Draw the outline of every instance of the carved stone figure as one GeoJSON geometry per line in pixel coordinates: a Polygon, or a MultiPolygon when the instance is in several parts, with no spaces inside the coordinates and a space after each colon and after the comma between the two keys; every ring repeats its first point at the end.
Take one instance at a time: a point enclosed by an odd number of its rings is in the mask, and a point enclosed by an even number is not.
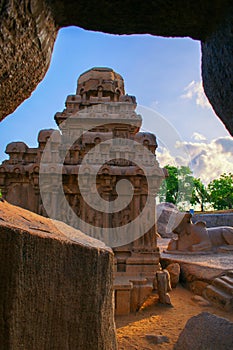
{"type": "Polygon", "coordinates": [[[224,246],[232,246],[233,251],[233,227],[224,226],[211,228],[206,228],[206,223],[202,221],[196,222],[194,225],[191,220],[192,214],[186,213],[180,223],[173,230],[174,233],[178,235],[178,239],[171,239],[167,247],[167,251],[192,252],[196,252],[217,251],[219,248],[224,249],[224,246]]]}
{"type": "Polygon", "coordinates": [[[171,302],[169,292],[170,291],[172,290],[171,285],[169,272],[165,269],[162,271],[158,271],[156,272],[157,286],[159,298],[159,302],[163,304],[166,304],[171,305],[171,302]]]}

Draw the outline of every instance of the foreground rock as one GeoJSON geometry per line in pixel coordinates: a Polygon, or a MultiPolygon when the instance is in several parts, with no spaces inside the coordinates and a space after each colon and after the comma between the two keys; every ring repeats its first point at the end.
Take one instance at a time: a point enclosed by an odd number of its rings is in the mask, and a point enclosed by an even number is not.
{"type": "Polygon", "coordinates": [[[113,318],[112,277],[113,255],[111,250],[102,243],[83,234],[60,222],[56,222],[11,205],[6,202],[0,202],[0,312],[2,316],[0,320],[0,339],[1,349],[31,349],[35,350],[66,349],[90,349],[109,350],[116,349],[115,331],[113,318]]]}
{"type": "Polygon", "coordinates": [[[207,312],[202,312],[202,313],[189,319],[185,327],[181,333],[179,337],[177,342],[174,347],[174,350],[233,350],[233,323],[224,318],[222,318],[207,312]]]}

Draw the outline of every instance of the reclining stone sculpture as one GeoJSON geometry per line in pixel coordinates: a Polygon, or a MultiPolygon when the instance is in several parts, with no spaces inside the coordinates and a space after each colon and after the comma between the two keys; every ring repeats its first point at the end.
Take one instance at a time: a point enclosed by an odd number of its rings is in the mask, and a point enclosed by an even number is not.
{"type": "Polygon", "coordinates": [[[192,215],[187,212],[177,226],[172,230],[179,237],[171,239],[167,247],[167,251],[192,252],[203,252],[210,251],[217,252],[220,248],[224,249],[224,247],[231,248],[233,249],[233,227],[225,226],[206,228],[206,223],[203,221],[199,221],[194,224],[191,219],[192,215]]]}

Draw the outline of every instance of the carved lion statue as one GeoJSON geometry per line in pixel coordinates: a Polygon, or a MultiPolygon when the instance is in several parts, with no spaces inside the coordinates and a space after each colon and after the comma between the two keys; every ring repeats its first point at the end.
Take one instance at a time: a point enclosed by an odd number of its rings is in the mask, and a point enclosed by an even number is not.
{"type": "Polygon", "coordinates": [[[212,251],[217,251],[219,247],[232,245],[232,251],[233,249],[233,227],[223,226],[220,227],[206,228],[206,223],[203,221],[199,221],[193,224],[191,220],[192,215],[188,213],[183,216],[183,218],[179,223],[173,230],[173,232],[178,235],[178,238],[171,240],[168,245],[167,250],[168,251],[193,252],[212,251]]]}

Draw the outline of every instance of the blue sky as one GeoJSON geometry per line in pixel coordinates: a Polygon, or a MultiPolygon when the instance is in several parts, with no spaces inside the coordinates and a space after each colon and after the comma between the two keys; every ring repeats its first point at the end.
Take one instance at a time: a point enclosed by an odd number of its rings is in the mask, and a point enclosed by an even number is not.
{"type": "MultiPolygon", "coordinates": [[[[22,141],[34,148],[37,144],[37,136],[40,129],[56,127],[53,118],[55,113],[64,109],[66,95],[75,93],[78,76],[87,69],[96,66],[105,66],[110,67],[123,76],[127,93],[136,96],[138,104],[154,109],[173,125],[184,142],[201,141],[194,135],[204,135],[205,144],[219,137],[225,137],[229,140],[228,132],[216,116],[204,96],[201,88],[200,57],[200,46],[199,42],[186,38],[175,39],[155,37],[148,35],[116,36],[83,30],[79,28],[71,27],[60,31],[56,42],[50,67],[44,79],[30,97],[15,112],[0,123],[0,161],[7,158],[4,151],[7,144],[12,141],[22,141]]],[[[156,133],[156,121],[152,119],[147,119],[144,124],[145,128],[152,132],[156,133]]]]}

